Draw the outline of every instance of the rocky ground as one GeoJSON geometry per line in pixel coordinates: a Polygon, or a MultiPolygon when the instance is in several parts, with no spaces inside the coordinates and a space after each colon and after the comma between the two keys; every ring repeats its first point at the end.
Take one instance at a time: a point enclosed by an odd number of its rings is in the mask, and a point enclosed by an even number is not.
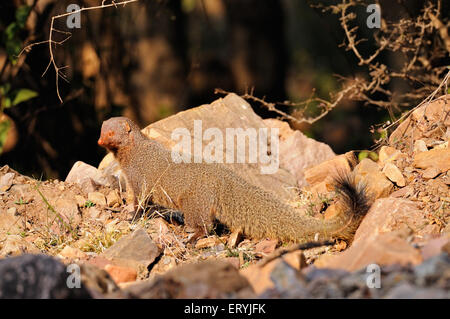
{"type": "Polygon", "coordinates": [[[0,291],[0,297],[17,296],[18,289],[11,288],[26,285],[37,288],[27,290],[38,297],[188,298],[257,298],[450,298],[450,147],[450,95],[443,96],[418,108],[404,120],[377,151],[366,157],[351,152],[336,156],[329,146],[306,137],[301,132],[291,130],[287,124],[274,119],[261,120],[246,102],[233,93],[210,104],[186,111],[152,124],[142,131],[169,148],[174,145],[169,135],[175,127],[186,127],[193,133],[193,120],[201,119],[203,127],[280,128],[280,169],[276,174],[261,175],[257,164],[226,164],[250,182],[272,193],[290,204],[304,209],[307,214],[326,219],[340,213],[338,197],[334,192],[331,177],[336,170],[355,174],[357,180],[367,185],[367,193],[371,200],[371,208],[358,229],[352,242],[337,241],[334,245],[306,248],[269,239],[255,240],[219,227],[209,237],[200,239],[194,244],[188,243],[190,232],[171,211],[149,204],[143,214],[130,215],[120,170],[111,155],[106,156],[97,168],[78,161],[64,181],[44,181],[24,176],[4,165],[0,171],[0,279],[0,291]],[[80,264],[83,285],[86,290],[74,292],[61,282],[67,275],[65,265],[80,264]],[[380,288],[370,288],[367,265],[378,264],[380,272],[380,288]],[[21,274],[26,269],[35,269],[37,280],[28,283],[21,274]],[[53,280],[44,280],[46,275],[53,280]]]}

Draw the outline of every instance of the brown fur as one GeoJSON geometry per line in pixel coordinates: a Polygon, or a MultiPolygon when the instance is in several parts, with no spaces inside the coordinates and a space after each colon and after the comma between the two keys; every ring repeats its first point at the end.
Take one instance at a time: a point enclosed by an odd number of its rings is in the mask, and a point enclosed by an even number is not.
{"type": "Polygon", "coordinates": [[[296,209],[281,201],[272,194],[252,185],[231,170],[220,164],[196,163],[172,163],[171,153],[157,142],[149,139],[142,134],[138,126],[126,117],[110,118],[103,123],[99,144],[112,152],[122,168],[133,191],[135,200],[151,194],[154,203],[183,212],[186,224],[198,230],[199,234],[206,234],[211,228],[215,219],[227,226],[233,231],[238,231],[255,238],[271,238],[299,242],[313,241],[317,233],[320,239],[342,238],[350,240],[368,208],[363,189],[355,187],[351,178],[345,175],[337,178],[336,183],[342,194],[343,202],[346,206],[345,213],[328,220],[324,220],[307,216],[303,211],[296,209]]]}

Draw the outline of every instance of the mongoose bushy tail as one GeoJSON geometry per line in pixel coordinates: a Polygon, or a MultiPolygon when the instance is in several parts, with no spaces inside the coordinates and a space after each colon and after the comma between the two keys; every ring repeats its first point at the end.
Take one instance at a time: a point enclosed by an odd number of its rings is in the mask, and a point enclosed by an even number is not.
{"type": "Polygon", "coordinates": [[[356,186],[351,175],[340,174],[335,180],[345,212],[327,220],[308,216],[303,210],[295,208],[277,198],[272,194],[253,185],[222,164],[196,163],[173,163],[171,156],[171,152],[155,141],[149,139],[142,133],[137,125],[128,118],[116,117],[108,120],[103,123],[98,143],[113,153],[125,174],[129,188],[133,191],[135,201],[145,199],[151,196],[153,202],[166,207],[179,210],[184,214],[185,223],[196,229],[199,235],[207,234],[216,219],[233,231],[239,231],[253,238],[270,238],[298,242],[305,242],[320,239],[332,239],[336,238],[351,239],[359,224],[369,208],[364,188],[356,186]]]}

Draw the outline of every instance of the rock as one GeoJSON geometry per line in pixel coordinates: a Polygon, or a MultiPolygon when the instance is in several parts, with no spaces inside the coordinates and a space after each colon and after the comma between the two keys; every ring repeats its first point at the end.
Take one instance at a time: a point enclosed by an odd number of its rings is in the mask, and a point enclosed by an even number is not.
{"type": "Polygon", "coordinates": [[[88,200],[97,205],[102,206],[106,206],[107,204],[105,195],[99,192],[91,192],[89,193],[88,194],[88,200]]]}
{"type": "Polygon", "coordinates": [[[182,245],[181,240],[177,238],[173,231],[170,230],[169,225],[163,218],[153,218],[149,220],[147,227],[147,231],[152,239],[156,243],[161,246],[164,247],[168,245],[170,246],[176,244],[177,246],[182,245]]]}
{"type": "Polygon", "coordinates": [[[438,255],[442,253],[444,249],[444,247],[450,243],[450,234],[447,234],[435,239],[430,240],[425,246],[421,248],[421,253],[424,260],[426,260],[430,258],[438,255]]]}
{"type": "Polygon", "coordinates": [[[0,177],[0,192],[4,192],[8,190],[9,190],[12,185],[15,174],[10,172],[11,173],[7,173],[0,177]]]}
{"type": "Polygon", "coordinates": [[[409,200],[397,198],[384,198],[378,200],[374,203],[356,231],[352,244],[346,251],[333,255],[326,255],[315,262],[315,266],[323,268],[326,267],[343,269],[351,271],[359,269],[373,262],[386,265],[394,263],[405,264],[409,262],[416,264],[422,261],[421,253],[406,242],[406,240],[411,234],[418,234],[428,222],[422,210],[418,207],[417,203],[409,200]]]}
{"type": "Polygon", "coordinates": [[[71,275],[66,267],[62,263],[51,257],[43,255],[32,255],[26,254],[24,255],[0,260],[0,299],[58,299],[81,298],[91,298],[91,294],[84,286],[81,281],[79,288],[69,288],[67,282],[73,282],[69,276],[71,275]]]}
{"type": "Polygon", "coordinates": [[[112,261],[116,265],[124,267],[131,267],[137,270],[139,273],[146,272],[149,265],[155,261],[155,260],[160,254],[158,246],[153,242],[144,229],[139,228],[131,234],[123,237],[113,245],[103,252],[100,256],[112,261]]]}
{"type": "Polygon", "coordinates": [[[415,283],[422,286],[429,285],[435,283],[439,284],[448,290],[448,282],[450,279],[450,255],[447,253],[442,253],[426,260],[422,264],[414,266],[415,283]]]}
{"type": "Polygon", "coordinates": [[[74,259],[72,260],[78,259],[82,259],[87,258],[87,255],[79,249],[78,248],[74,248],[70,246],[65,246],[61,252],[57,255],[63,258],[74,259]]]}
{"type": "Polygon", "coordinates": [[[442,132],[445,132],[445,127],[450,127],[450,118],[444,115],[450,111],[450,102],[449,104],[450,95],[446,94],[429,103],[425,103],[411,113],[397,128],[389,137],[389,144],[393,145],[402,143],[406,140],[416,141],[425,137],[430,138],[429,132],[432,131],[436,123],[442,123],[444,130],[434,130],[435,134],[439,135],[443,135],[442,132]]]}
{"type": "Polygon", "coordinates": [[[105,270],[91,264],[87,263],[80,264],[81,274],[81,279],[82,283],[85,287],[89,289],[90,293],[97,298],[104,298],[103,295],[119,291],[119,287],[105,270]]]}
{"type": "Polygon", "coordinates": [[[105,222],[108,218],[107,214],[103,211],[99,209],[96,207],[89,207],[86,212],[85,217],[86,215],[88,219],[100,221],[105,222]]]}
{"type": "Polygon", "coordinates": [[[447,141],[442,143],[438,145],[437,145],[434,147],[432,148],[436,150],[437,149],[447,149],[449,144],[449,141],[447,141]]]}
{"type": "Polygon", "coordinates": [[[441,172],[439,168],[434,167],[430,167],[423,171],[422,176],[425,179],[432,179],[439,175],[441,172]]]}
{"type": "Polygon", "coordinates": [[[356,160],[352,151],[347,153],[342,155],[337,156],[330,160],[325,161],[306,170],[304,174],[306,182],[312,185],[325,181],[328,184],[332,184],[332,177],[337,175],[338,173],[342,173],[351,172],[353,166],[356,160]]]}
{"type": "Polygon", "coordinates": [[[399,198],[407,198],[414,194],[415,191],[413,186],[412,185],[408,185],[408,186],[402,188],[390,194],[390,197],[399,198]]]}
{"type": "Polygon", "coordinates": [[[236,247],[242,239],[242,234],[240,231],[236,231],[232,233],[231,234],[228,240],[227,245],[230,248],[236,248],[236,247]]]}
{"type": "Polygon", "coordinates": [[[379,153],[379,161],[382,163],[386,163],[394,161],[400,158],[404,158],[408,156],[407,155],[396,149],[392,147],[386,146],[382,146],[379,153]]]}
{"type": "Polygon", "coordinates": [[[128,267],[122,267],[109,264],[107,264],[104,268],[112,278],[115,282],[116,284],[136,281],[137,277],[137,273],[135,269],[128,267]]]}
{"type": "Polygon", "coordinates": [[[417,153],[424,152],[428,151],[428,149],[425,142],[423,140],[419,139],[414,142],[414,145],[413,152],[417,154],[417,153]]]}
{"type": "Polygon", "coordinates": [[[228,262],[235,267],[236,269],[240,269],[241,264],[240,259],[239,257],[229,257],[224,259],[228,262]]]}
{"type": "Polygon", "coordinates": [[[302,281],[300,279],[300,273],[283,260],[282,260],[276,264],[271,273],[270,276],[271,281],[274,283],[275,289],[282,291],[294,291],[297,287],[302,285],[302,281]]]}
{"type": "Polygon", "coordinates": [[[367,186],[368,195],[374,199],[386,197],[390,194],[393,188],[393,185],[380,170],[379,166],[376,163],[369,159],[365,158],[356,166],[354,170],[355,174],[355,179],[356,183],[361,183],[367,186]]]}
{"type": "Polygon", "coordinates": [[[213,247],[221,243],[221,242],[218,237],[214,236],[210,236],[212,237],[202,238],[200,239],[196,242],[195,247],[196,249],[200,249],[209,248],[213,247]]]}
{"type": "Polygon", "coordinates": [[[406,185],[406,181],[401,172],[394,164],[390,163],[386,163],[383,169],[383,172],[387,178],[393,182],[398,186],[403,187],[406,185]]]}
{"type": "Polygon", "coordinates": [[[307,137],[301,132],[290,128],[288,123],[275,119],[265,119],[264,122],[268,127],[275,127],[280,129],[280,166],[292,174],[297,179],[298,187],[302,187],[307,185],[304,175],[305,169],[316,165],[327,160],[333,159],[336,155],[328,145],[307,137]]]}
{"type": "Polygon", "coordinates": [[[176,298],[190,299],[217,298],[254,298],[255,296],[248,282],[230,263],[222,261],[205,261],[200,263],[188,264],[178,266],[161,276],[156,277],[150,281],[128,287],[124,291],[128,298],[138,298],[142,299],[155,298],[159,299],[176,298]]]}
{"type": "Polygon", "coordinates": [[[106,201],[108,206],[111,207],[119,206],[121,203],[121,198],[119,194],[118,190],[114,189],[115,190],[110,191],[106,197],[106,201]]]}
{"type": "Polygon", "coordinates": [[[273,252],[275,249],[278,243],[278,240],[272,240],[266,239],[256,244],[255,248],[255,252],[263,254],[263,255],[267,255],[273,252]]]}
{"type": "Polygon", "coordinates": [[[450,149],[434,149],[429,151],[416,154],[414,157],[414,166],[419,168],[426,169],[433,167],[438,169],[442,172],[446,172],[446,171],[450,170],[450,149]]]}
{"type": "Polygon", "coordinates": [[[152,278],[156,275],[161,274],[163,274],[177,266],[176,258],[171,256],[163,255],[159,261],[157,263],[152,269],[150,274],[150,278],[152,278]]]}
{"type": "MultiPolygon", "coordinates": [[[[194,142],[194,120],[202,120],[202,132],[209,128],[215,128],[219,129],[225,138],[226,128],[242,128],[243,130],[250,129],[270,129],[259,116],[255,114],[250,105],[243,99],[235,94],[229,94],[225,98],[221,98],[210,104],[197,107],[176,114],[159,121],[152,123],[141,131],[150,138],[158,141],[169,150],[178,143],[172,139],[172,133],[175,129],[186,128],[194,142]]],[[[290,200],[295,199],[297,195],[295,191],[297,184],[296,178],[291,174],[281,167],[273,174],[261,174],[261,167],[267,166],[266,164],[256,163],[249,163],[248,159],[248,150],[246,149],[246,159],[245,163],[223,163],[229,168],[233,170],[239,175],[254,185],[274,194],[278,197],[284,200],[290,200]]],[[[100,163],[99,167],[102,171],[109,170],[114,172],[114,174],[118,174],[118,167],[111,169],[116,163],[110,154],[100,163]]],[[[201,142],[203,151],[211,141],[202,139],[201,142]]],[[[223,148],[224,159],[227,153],[234,151],[234,149],[223,148]]]]}
{"type": "Polygon", "coordinates": [[[0,210],[0,247],[2,243],[2,242],[7,234],[17,234],[22,231],[22,223],[18,221],[20,220],[20,216],[16,216],[17,210],[18,209],[14,207],[10,207],[5,211],[0,210]]]}
{"type": "Polygon", "coordinates": [[[73,198],[69,198],[68,194],[64,194],[63,197],[57,199],[54,204],[54,208],[57,213],[63,218],[64,222],[72,227],[76,227],[81,221],[81,215],[78,206],[77,201],[73,198]]]}
{"type": "Polygon", "coordinates": [[[86,199],[83,196],[79,195],[75,195],[75,200],[79,208],[84,208],[86,203],[86,199]]]}
{"type": "Polygon", "coordinates": [[[443,299],[448,298],[448,294],[443,291],[438,289],[434,289],[418,288],[411,284],[407,283],[402,283],[395,287],[388,292],[384,298],[387,299],[443,299]]]}
{"type": "Polygon", "coordinates": [[[304,266],[304,257],[301,251],[296,251],[283,255],[280,257],[270,261],[261,266],[260,264],[255,264],[248,267],[240,270],[240,272],[249,282],[257,295],[261,294],[268,290],[275,288],[275,284],[274,280],[282,279],[277,275],[272,279],[272,273],[276,267],[280,267],[286,269],[285,265],[279,265],[282,264],[286,264],[290,268],[294,269],[296,273],[300,269],[304,266]]]}
{"type": "Polygon", "coordinates": [[[363,176],[370,174],[376,173],[380,173],[380,169],[379,165],[370,159],[366,158],[364,158],[355,168],[354,170],[356,174],[363,176]]]}
{"type": "Polygon", "coordinates": [[[34,246],[34,245],[18,235],[7,235],[5,241],[0,243],[0,257],[4,257],[17,256],[23,254],[29,253],[34,254],[39,254],[40,250],[34,246]]]}
{"type": "Polygon", "coordinates": [[[307,267],[306,260],[306,259],[302,251],[298,250],[286,254],[282,257],[285,262],[286,262],[292,267],[297,270],[300,270],[307,267]]]}
{"type": "Polygon", "coordinates": [[[110,176],[104,174],[96,168],[92,166],[81,161],[77,161],[73,166],[66,178],[65,181],[71,183],[75,183],[81,186],[82,189],[86,192],[93,192],[97,190],[99,186],[113,187],[113,188],[117,187],[117,181],[114,177],[110,176]]]}
{"type": "Polygon", "coordinates": [[[363,268],[370,264],[375,263],[381,266],[396,264],[404,265],[413,264],[418,264],[423,260],[419,251],[411,246],[403,239],[393,234],[387,233],[383,233],[352,244],[348,250],[336,255],[324,255],[315,262],[315,266],[321,268],[335,268],[350,271],[355,271],[363,268]]]}
{"type": "Polygon", "coordinates": [[[425,215],[416,202],[409,200],[398,198],[384,198],[375,201],[362,221],[355,234],[353,244],[384,233],[392,232],[404,239],[405,239],[413,233],[419,232],[428,222],[425,215]]]}

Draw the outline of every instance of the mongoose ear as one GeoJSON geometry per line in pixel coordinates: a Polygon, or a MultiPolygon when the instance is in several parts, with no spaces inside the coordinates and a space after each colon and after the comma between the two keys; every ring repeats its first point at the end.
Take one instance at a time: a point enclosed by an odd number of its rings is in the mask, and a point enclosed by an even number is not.
{"type": "Polygon", "coordinates": [[[126,131],[128,134],[131,130],[131,128],[128,122],[125,122],[124,125],[126,131]]]}

